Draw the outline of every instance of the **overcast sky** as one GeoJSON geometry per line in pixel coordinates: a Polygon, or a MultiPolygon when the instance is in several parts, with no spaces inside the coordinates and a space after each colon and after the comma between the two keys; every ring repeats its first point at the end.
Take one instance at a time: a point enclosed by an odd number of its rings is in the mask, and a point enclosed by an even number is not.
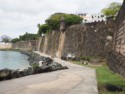
{"type": "Polygon", "coordinates": [[[23,34],[26,32],[33,33],[37,33],[37,24],[40,23],[44,23],[45,19],[49,17],[52,14],[57,12],[70,13],[75,13],[73,14],[80,13],[98,13],[100,12],[102,8],[106,7],[109,3],[114,2],[122,2],[122,0],[0,0],[0,36],[5,35],[7,35],[11,37],[12,38],[18,37],[18,36],[23,34]]]}

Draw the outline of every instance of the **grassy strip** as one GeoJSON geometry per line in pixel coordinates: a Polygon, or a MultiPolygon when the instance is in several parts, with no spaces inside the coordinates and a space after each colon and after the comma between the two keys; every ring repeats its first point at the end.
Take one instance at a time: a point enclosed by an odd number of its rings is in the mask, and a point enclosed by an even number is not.
{"type": "MultiPolygon", "coordinates": [[[[123,87],[124,90],[125,86],[125,78],[124,78],[121,76],[117,74],[112,72],[112,71],[109,70],[108,66],[103,64],[103,65],[98,66],[94,65],[87,65],[85,66],[90,67],[96,69],[96,73],[98,86],[99,94],[125,94],[125,92],[115,92],[117,93],[113,92],[110,92],[106,90],[106,87],[105,89],[106,84],[110,84],[123,87]]],[[[78,64],[84,66],[86,65],[84,65],[79,62],[74,61],[76,62],[74,62],[73,60],[73,63],[78,64]]]]}
{"type": "Polygon", "coordinates": [[[19,49],[0,49],[0,51],[19,51],[19,49]]]}

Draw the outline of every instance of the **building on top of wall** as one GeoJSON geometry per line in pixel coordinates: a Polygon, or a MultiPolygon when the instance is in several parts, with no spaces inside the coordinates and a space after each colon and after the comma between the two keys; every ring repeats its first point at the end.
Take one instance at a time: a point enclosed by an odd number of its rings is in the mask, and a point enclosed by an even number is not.
{"type": "Polygon", "coordinates": [[[88,23],[97,22],[106,21],[106,16],[105,16],[101,14],[92,14],[82,13],[84,14],[80,13],[82,14],[78,14],[82,19],[83,17],[83,23],[88,23]]]}

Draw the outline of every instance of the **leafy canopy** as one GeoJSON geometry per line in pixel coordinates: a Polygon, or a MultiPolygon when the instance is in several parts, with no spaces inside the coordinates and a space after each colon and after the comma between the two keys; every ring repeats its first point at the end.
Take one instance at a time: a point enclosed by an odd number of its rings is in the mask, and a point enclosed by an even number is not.
{"type": "Polygon", "coordinates": [[[10,41],[10,39],[6,37],[7,38],[3,38],[2,41],[2,42],[7,43],[11,42],[10,41]]]}
{"type": "Polygon", "coordinates": [[[38,36],[37,34],[31,34],[26,32],[25,34],[20,36],[19,38],[15,38],[11,40],[11,43],[15,43],[19,41],[26,41],[31,40],[35,40],[39,37],[38,36]]]}
{"type": "Polygon", "coordinates": [[[24,41],[29,40],[35,40],[39,37],[38,36],[37,34],[31,34],[26,32],[25,34],[20,36],[19,39],[24,41]]]}
{"type": "Polygon", "coordinates": [[[109,16],[116,16],[121,7],[121,3],[115,2],[111,3],[110,4],[107,8],[102,9],[102,11],[101,11],[104,15],[109,16]]]}
{"type": "Polygon", "coordinates": [[[15,43],[21,40],[19,38],[15,38],[11,40],[11,43],[15,43]]]}
{"type": "Polygon", "coordinates": [[[50,31],[50,27],[46,24],[41,24],[43,25],[38,25],[38,30],[39,28],[38,33],[38,35],[42,36],[40,35],[44,34],[45,34],[45,33],[50,31]]]}
{"type": "Polygon", "coordinates": [[[80,17],[76,15],[72,14],[58,13],[56,13],[52,15],[45,21],[47,23],[45,24],[49,24],[48,25],[52,30],[56,30],[59,29],[60,25],[60,21],[62,17],[64,17],[66,25],[67,26],[73,25],[74,24],[78,24],[82,23],[82,20],[84,20],[80,17]]]}
{"type": "Polygon", "coordinates": [[[83,23],[82,22],[83,19],[80,17],[76,15],[72,14],[58,13],[56,13],[52,15],[47,19],[46,20],[45,22],[47,23],[40,25],[39,23],[38,27],[39,31],[38,29],[38,35],[41,36],[41,34],[44,34],[53,30],[58,30],[60,26],[60,21],[63,16],[65,20],[65,23],[67,27],[71,25],[83,23]]]}

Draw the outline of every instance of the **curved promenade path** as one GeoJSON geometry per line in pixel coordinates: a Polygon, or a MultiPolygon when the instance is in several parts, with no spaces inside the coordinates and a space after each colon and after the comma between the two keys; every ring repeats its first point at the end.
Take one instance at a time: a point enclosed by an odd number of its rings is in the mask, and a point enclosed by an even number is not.
{"type": "MultiPolygon", "coordinates": [[[[38,74],[24,77],[0,82],[0,94],[98,94],[96,78],[95,70],[90,68],[77,65],[61,60],[57,58],[53,59],[65,66],[68,66],[69,69],[46,73],[38,74]]],[[[44,55],[44,54],[36,52],[39,54],[44,55]]]]}

